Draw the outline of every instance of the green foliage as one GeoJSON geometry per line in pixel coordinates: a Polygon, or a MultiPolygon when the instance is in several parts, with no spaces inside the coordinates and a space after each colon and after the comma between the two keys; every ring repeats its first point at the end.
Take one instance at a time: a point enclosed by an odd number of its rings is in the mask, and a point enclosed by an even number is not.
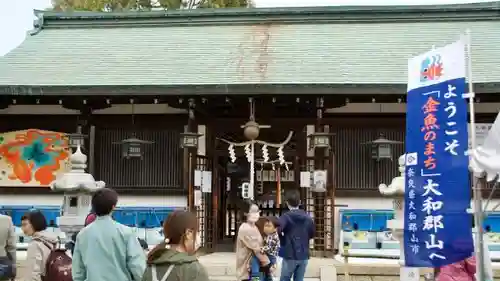
{"type": "Polygon", "coordinates": [[[188,9],[199,8],[244,8],[252,6],[251,0],[152,0],[154,1],[148,0],[52,0],[53,9],[56,11],[129,11],[133,10],[138,11],[149,11],[155,8],[160,8],[166,10],[188,9]]]}

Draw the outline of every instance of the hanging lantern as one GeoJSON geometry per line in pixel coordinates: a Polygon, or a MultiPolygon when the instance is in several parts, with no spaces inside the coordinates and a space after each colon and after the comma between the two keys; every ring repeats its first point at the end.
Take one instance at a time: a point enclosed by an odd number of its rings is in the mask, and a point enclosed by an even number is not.
{"type": "MultiPolygon", "coordinates": [[[[155,142],[138,139],[135,135],[133,132],[131,138],[124,139],[119,142],[113,144],[120,144],[122,148],[122,157],[128,159],[135,158],[139,158],[142,160],[144,152],[142,147],[147,144],[152,144],[155,142]]],[[[130,98],[131,110],[132,126],[133,128],[135,123],[134,108],[134,100],[130,98]]]]}
{"type": "Polygon", "coordinates": [[[241,186],[241,194],[243,199],[249,199],[253,200],[254,199],[253,188],[248,182],[243,182],[241,186]]]}
{"type": "Polygon", "coordinates": [[[316,132],[309,135],[308,136],[310,143],[309,145],[311,149],[322,148],[327,148],[327,149],[331,147],[330,145],[331,137],[335,134],[323,132],[316,132]]]}
{"type": "Polygon", "coordinates": [[[87,136],[83,134],[79,133],[69,133],[71,134],[67,134],[68,138],[68,144],[70,148],[84,147],[85,139],[87,136]]]}
{"type": "Polygon", "coordinates": [[[203,135],[195,132],[184,132],[180,134],[181,136],[181,148],[197,148],[198,146],[199,137],[203,135]]]}
{"type": "Polygon", "coordinates": [[[379,138],[375,140],[365,143],[363,144],[371,146],[372,154],[372,159],[379,161],[383,159],[388,159],[392,161],[392,153],[393,155],[392,146],[402,144],[402,142],[398,141],[390,140],[386,138],[385,138],[383,134],[380,134],[379,138]]]}
{"type": "Polygon", "coordinates": [[[127,159],[136,158],[143,158],[144,151],[143,150],[143,146],[147,144],[152,144],[155,142],[142,140],[135,137],[130,138],[126,139],[114,144],[120,144],[122,148],[122,157],[127,159]]]}

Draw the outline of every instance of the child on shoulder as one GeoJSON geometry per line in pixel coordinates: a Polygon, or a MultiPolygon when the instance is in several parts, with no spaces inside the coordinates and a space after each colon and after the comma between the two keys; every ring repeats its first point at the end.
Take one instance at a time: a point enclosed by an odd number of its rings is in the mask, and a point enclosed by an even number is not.
{"type": "Polygon", "coordinates": [[[271,216],[262,218],[258,226],[262,236],[263,236],[264,244],[261,250],[262,253],[267,255],[270,261],[270,265],[264,268],[262,268],[258,259],[255,255],[252,258],[250,266],[251,274],[251,281],[258,281],[260,280],[265,281],[273,281],[271,270],[276,267],[276,263],[279,250],[280,244],[279,236],[277,232],[278,224],[278,218],[271,216]]]}

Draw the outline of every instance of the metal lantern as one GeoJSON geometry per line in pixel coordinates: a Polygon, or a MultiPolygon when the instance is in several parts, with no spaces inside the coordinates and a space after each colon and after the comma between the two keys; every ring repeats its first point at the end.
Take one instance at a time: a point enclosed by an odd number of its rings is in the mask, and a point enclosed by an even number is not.
{"type": "Polygon", "coordinates": [[[143,154],[143,145],[149,144],[153,144],[155,142],[142,140],[134,137],[126,139],[125,139],[117,143],[121,145],[122,147],[122,157],[127,159],[134,158],[141,158],[142,160],[143,154]]]}
{"type": "Polygon", "coordinates": [[[335,134],[323,132],[316,132],[309,135],[307,136],[310,140],[310,147],[311,149],[322,148],[330,148],[330,145],[331,137],[335,134]]]}
{"type": "Polygon", "coordinates": [[[67,134],[68,138],[68,143],[70,148],[84,147],[84,146],[86,135],[79,133],[70,133],[72,134],[67,134]]]}
{"type": "Polygon", "coordinates": [[[240,186],[241,190],[242,198],[245,199],[249,199],[253,200],[254,198],[254,191],[252,186],[248,182],[244,182],[243,184],[242,182],[241,188],[240,186]]]}
{"type": "Polygon", "coordinates": [[[195,132],[184,132],[182,133],[181,134],[181,148],[197,148],[198,146],[198,141],[199,137],[203,135],[195,132]]]}
{"type": "Polygon", "coordinates": [[[379,138],[370,142],[364,143],[367,145],[371,145],[372,151],[372,159],[379,161],[383,159],[388,159],[392,161],[392,146],[402,144],[402,142],[398,141],[390,140],[386,138],[385,138],[383,134],[380,134],[379,138]]]}

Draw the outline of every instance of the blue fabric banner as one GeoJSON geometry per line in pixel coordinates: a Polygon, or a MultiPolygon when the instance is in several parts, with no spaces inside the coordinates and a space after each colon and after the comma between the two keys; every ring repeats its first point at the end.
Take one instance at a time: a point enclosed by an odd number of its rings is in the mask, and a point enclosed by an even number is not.
{"type": "Polygon", "coordinates": [[[468,148],[467,101],[462,96],[466,89],[465,70],[465,55],[463,42],[458,42],[416,57],[409,60],[406,128],[405,213],[404,254],[406,267],[437,267],[463,260],[471,256],[474,250],[472,235],[472,216],[465,211],[470,207],[471,192],[469,183],[468,160],[466,153],[468,148]]]}

